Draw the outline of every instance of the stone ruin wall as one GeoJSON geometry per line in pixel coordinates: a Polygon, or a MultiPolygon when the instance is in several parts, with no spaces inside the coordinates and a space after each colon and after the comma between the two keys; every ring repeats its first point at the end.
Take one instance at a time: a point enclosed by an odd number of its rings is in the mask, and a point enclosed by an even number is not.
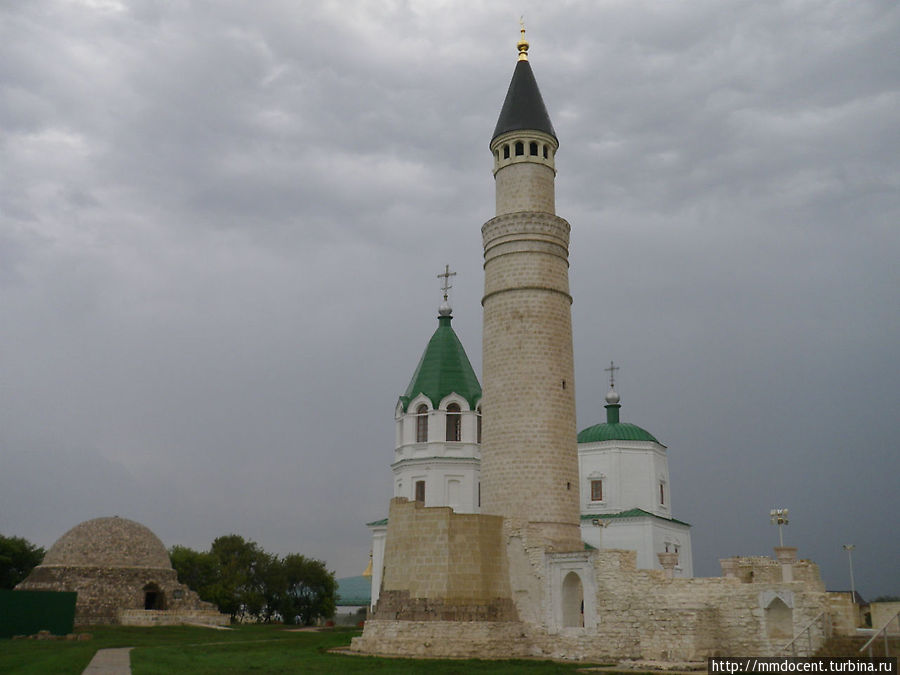
{"type": "MultiPolygon", "coordinates": [[[[563,628],[553,635],[538,631],[538,643],[546,656],[595,660],[697,661],[715,655],[777,655],[788,642],[826,609],[824,587],[819,578],[817,566],[807,561],[799,561],[792,564],[794,581],[781,582],[781,564],[768,558],[743,560],[755,574],[753,583],[733,577],[668,579],[664,571],[636,569],[636,552],[617,550],[591,551],[596,589],[597,624],[594,630],[563,628]],[[791,606],[790,623],[785,632],[771,631],[771,621],[765,608],[777,597],[791,606]]],[[[812,633],[812,652],[821,645],[825,637],[824,620],[816,621],[812,633]]],[[[809,641],[797,640],[797,655],[809,654],[809,641]]]]}
{"type": "Polygon", "coordinates": [[[180,625],[227,626],[230,622],[230,617],[214,608],[210,610],[197,609],[191,610],[138,610],[130,609],[120,610],[118,614],[118,624],[129,626],[151,626],[180,625]]]}
{"type": "Polygon", "coordinates": [[[505,551],[501,545],[502,517],[473,514],[455,514],[450,507],[425,507],[419,502],[411,502],[403,498],[393,498],[390,507],[382,586],[373,616],[377,619],[476,621],[513,621],[517,619],[510,595],[505,551]]]}
{"type": "Polygon", "coordinates": [[[366,621],[363,635],[352,639],[351,650],[362,653],[395,656],[457,658],[492,658],[501,659],[537,656],[533,642],[529,637],[527,625],[519,622],[485,621],[450,621],[436,620],[414,621],[400,621],[375,618],[366,621]]]}
{"type": "Polygon", "coordinates": [[[173,623],[181,623],[181,615],[201,623],[221,623],[224,616],[226,623],[228,617],[221,615],[213,604],[200,600],[196,593],[177,581],[177,575],[174,569],[121,567],[117,568],[41,565],[17,588],[24,590],[77,591],[75,624],[83,625],[120,624],[120,612],[127,610],[145,612],[145,587],[154,583],[164,598],[165,612],[173,623]],[[207,617],[203,621],[197,617],[207,617]]]}
{"type": "MultiPolygon", "coordinates": [[[[415,656],[510,658],[525,656],[595,661],[642,660],[688,662],[718,655],[774,655],[828,607],[816,564],[797,560],[790,565],[789,582],[783,581],[784,569],[780,562],[765,557],[725,559],[722,566],[727,576],[712,578],[668,579],[664,570],[637,570],[635,551],[609,550],[550,555],[540,547],[525,547],[523,533],[508,525],[490,522],[494,517],[469,515],[453,537],[450,522],[460,517],[446,508],[426,509],[409,502],[396,509],[393,503],[389,522],[396,523],[400,540],[386,557],[384,593],[388,591],[388,601],[379,605],[361,637],[354,639],[353,649],[360,652],[415,656]],[[585,594],[592,590],[597,624],[587,629],[555,626],[550,605],[557,601],[547,582],[553,561],[561,557],[586,559],[591,578],[584,580],[585,594]],[[495,587],[512,596],[518,620],[446,620],[440,609],[461,599],[463,608],[483,606],[496,602],[495,587]],[[478,586],[482,596],[461,593],[472,577],[447,574],[474,541],[478,554],[493,562],[482,566],[489,579],[478,586]],[[774,631],[766,608],[777,597],[790,609],[787,624],[774,631]],[[505,565],[509,571],[509,586],[496,576],[505,565]],[[495,542],[506,542],[506,554],[498,556],[495,542]]],[[[817,621],[812,630],[812,651],[825,639],[824,621],[817,621]]],[[[809,654],[809,644],[805,638],[797,642],[797,655],[809,654]]]]}
{"type": "MultiPolygon", "coordinates": [[[[872,623],[872,627],[877,630],[883,626],[900,611],[900,602],[893,601],[891,602],[873,602],[870,606],[872,623]]],[[[889,635],[900,635],[900,618],[894,618],[887,631],[889,635]]]]}

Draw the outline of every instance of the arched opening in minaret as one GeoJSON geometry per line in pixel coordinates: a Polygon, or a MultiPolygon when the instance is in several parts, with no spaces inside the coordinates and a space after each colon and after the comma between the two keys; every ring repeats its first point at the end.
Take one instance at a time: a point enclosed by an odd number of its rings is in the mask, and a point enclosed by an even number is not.
{"type": "Polygon", "coordinates": [[[548,148],[546,144],[544,144],[543,147],[543,158],[546,159],[548,158],[548,148]]]}
{"type": "Polygon", "coordinates": [[[447,406],[446,423],[446,441],[461,441],[461,410],[458,404],[452,403],[447,406]]]}
{"type": "Polygon", "coordinates": [[[515,143],[515,155],[518,156],[524,156],[524,143],[521,141],[515,143]]]}
{"type": "Polygon", "coordinates": [[[563,580],[562,589],[562,611],[563,627],[584,627],[584,607],[583,586],[579,575],[575,571],[570,571],[563,580]]]}
{"type": "Polygon", "coordinates": [[[765,610],[765,617],[767,634],[769,638],[781,639],[793,637],[793,611],[781,598],[775,597],[765,610]]]}
{"type": "Polygon", "coordinates": [[[509,159],[510,157],[510,146],[506,143],[503,147],[503,155],[504,159],[509,159]]]}
{"type": "Polygon", "coordinates": [[[533,142],[530,142],[529,150],[529,154],[532,156],[538,156],[539,152],[538,151],[538,146],[537,142],[531,141],[533,142]]]}
{"type": "Polygon", "coordinates": [[[427,442],[428,422],[428,409],[426,404],[420,404],[416,410],[416,442],[427,442]]]}

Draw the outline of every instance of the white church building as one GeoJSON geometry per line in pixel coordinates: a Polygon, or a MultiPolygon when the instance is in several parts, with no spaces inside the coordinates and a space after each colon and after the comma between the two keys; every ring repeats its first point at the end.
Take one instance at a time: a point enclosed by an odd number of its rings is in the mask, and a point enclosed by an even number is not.
{"type": "MultiPolygon", "coordinates": [[[[480,513],[481,415],[481,387],[460,340],[451,326],[452,311],[447,299],[449,267],[439,277],[444,279],[444,301],[439,308],[438,327],[428,343],[404,393],[400,396],[395,409],[395,449],[391,468],[393,475],[393,496],[424,503],[426,507],[447,506],[457,513],[480,513]]],[[[638,569],[662,569],[657,553],[677,553],[674,577],[693,577],[690,525],[672,516],[667,450],[652,434],[637,425],[619,421],[620,402],[612,377],[606,400],[607,421],[587,427],[578,434],[581,516],[581,533],[586,548],[636,550],[638,569]]],[[[366,523],[372,532],[372,607],[377,602],[383,571],[387,519],[366,523]]],[[[611,364],[610,373],[619,369],[611,364]]]]}
{"type": "Polygon", "coordinates": [[[620,401],[611,377],[611,387],[606,396],[607,421],[581,430],[577,436],[581,502],[581,529],[583,542],[595,548],[633,550],[637,552],[637,568],[642,569],[661,569],[657,553],[677,553],[674,577],[693,577],[690,525],[673,517],[672,513],[667,450],[652,434],[637,425],[619,421],[620,401]]]}

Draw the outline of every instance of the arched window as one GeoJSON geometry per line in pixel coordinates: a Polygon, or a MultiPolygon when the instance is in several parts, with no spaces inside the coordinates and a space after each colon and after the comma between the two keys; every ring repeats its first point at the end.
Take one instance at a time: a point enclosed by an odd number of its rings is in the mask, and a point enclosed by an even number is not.
{"type": "Polygon", "coordinates": [[[446,441],[461,441],[461,421],[460,406],[454,403],[447,406],[446,427],[446,441]]]}
{"type": "Polygon", "coordinates": [[[510,148],[508,144],[503,145],[503,155],[504,159],[509,159],[510,155],[510,148]]]}
{"type": "Polygon", "coordinates": [[[417,407],[416,412],[417,417],[416,422],[416,442],[427,442],[428,424],[428,408],[426,404],[422,404],[417,407]]]}
{"type": "Polygon", "coordinates": [[[546,159],[548,158],[548,148],[546,144],[544,145],[543,146],[543,158],[546,159]]]}
{"type": "Polygon", "coordinates": [[[476,435],[477,443],[481,444],[482,440],[482,418],[481,407],[479,406],[476,410],[476,435]]]}
{"type": "Polygon", "coordinates": [[[523,156],[524,154],[524,143],[520,141],[515,143],[515,155],[518,156],[523,156]]]}
{"type": "Polygon", "coordinates": [[[533,156],[538,156],[538,145],[536,142],[532,141],[533,142],[530,142],[529,150],[529,154],[533,156]]]}
{"type": "Polygon", "coordinates": [[[584,618],[583,607],[584,603],[583,588],[581,580],[578,574],[574,571],[570,571],[563,580],[562,589],[562,615],[564,627],[584,627],[584,618]]]}

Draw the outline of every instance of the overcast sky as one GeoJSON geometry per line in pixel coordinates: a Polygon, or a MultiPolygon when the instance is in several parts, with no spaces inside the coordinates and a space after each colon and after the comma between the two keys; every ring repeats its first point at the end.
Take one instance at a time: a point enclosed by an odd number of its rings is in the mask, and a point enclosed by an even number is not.
{"type": "Polygon", "coordinates": [[[365,522],[387,515],[396,405],[436,324],[440,272],[447,263],[458,272],[451,295],[455,328],[479,374],[481,357],[482,223],[494,215],[490,139],[515,63],[519,14],[525,15],[533,69],[559,137],[557,211],[572,224],[571,273],[579,429],[603,420],[607,363],[617,361],[623,420],[642,425],[668,446],[674,516],[693,524],[695,574],[718,575],[718,558],[736,554],[771,555],[778,536],[767,515],[774,506],[792,511],[784,542],[820,564],[829,589],[850,588],[845,543],[853,543],[856,586],[865,595],[900,594],[900,414],[900,10],[896,1],[629,0],[497,3],[421,0],[389,2],[33,0],[0,3],[0,530],[46,547],[82,520],[117,514],[148,525],[166,543],[205,549],[219,535],[235,532],[274,552],[320,557],[340,576],[360,574],[371,544],[365,522]]]}

